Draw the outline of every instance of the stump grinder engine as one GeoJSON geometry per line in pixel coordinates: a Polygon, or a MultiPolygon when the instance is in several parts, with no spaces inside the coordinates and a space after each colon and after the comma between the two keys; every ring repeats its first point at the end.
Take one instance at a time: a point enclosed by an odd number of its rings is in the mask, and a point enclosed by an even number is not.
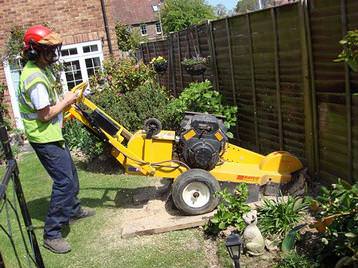
{"type": "Polygon", "coordinates": [[[199,113],[187,113],[180,126],[180,131],[162,130],[161,123],[156,119],[152,118],[145,121],[143,130],[132,133],[112,118],[82,94],[87,87],[87,83],[83,82],[72,89],[73,93],[78,91],[80,96],[77,103],[71,106],[65,114],[65,120],[75,118],[83,124],[97,136],[112,146],[111,154],[125,169],[126,173],[172,179],[172,196],[174,203],[179,210],[188,215],[195,215],[210,212],[219,204],[219,198],[214,193],[221,190],[221,182],[246,183],[249,187],[249,199],[254,200],[259,198],[260,193],[267,194],[276,194],[281,190],[293,189],[293,191],[300,191],[304,186],[303,166],[300,160],[290,153],[283,151],[273,152],[265,156],[229,143],[223,121],[223,117],[199,113]]]}
{"type": "Polygon", "coordinates": [[[216,166],[220,159],[220,155],[224,152],[225,146],[228,139],[226,135],[226,131],[222,119],[213,115],[187,112],[181,124],[181,129],[179,143],[179,154],[185,163],[191,168],[196,168],[210,171],[216,166]]]}

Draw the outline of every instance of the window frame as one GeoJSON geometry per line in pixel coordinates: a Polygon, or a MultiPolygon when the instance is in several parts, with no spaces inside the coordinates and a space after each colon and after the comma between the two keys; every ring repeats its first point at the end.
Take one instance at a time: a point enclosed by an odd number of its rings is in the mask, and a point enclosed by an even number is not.
{"type": "Polygon", "coordinates": [[[147,36],[148,34],[147,24],[142,24],[138,27],[140,27],[140,31],[142,36],[147,36]],[[143,29],[145,29],[145,33],[143,33],[143,31],[142,27],[146,27],[143,29]]]}
{"type": "Polygon", "coordinates": [[[158,34],[162,34],[162,26],[160,21],[158,21],[155,23],[156,33],[158,34]],[[159,23],[160,31],[160,33],[158,30],[158,26],[157,26],[159,23]]]}
{"type": "MultiPolygon", "coordinates": [[[[86,64],[86,59],[91,59],[97,57],[99,57],[100,61],[100,68],[104,67],[102,65],[104,57],[103,54],[103,49],[101,40],[96,40],[94,41],[90,41],[73,44],[65,45],[62,46],[61,50],[75,48],[77,49],[77,54],[73,55],[64,56],[60,55],[60,61],[61,63],[70,62],[78,60],[80,65],[80,69],[83,81],[88,81],[89,77],[88,76],[86,64]],[[98,51],[84,53],[83,48],[87,46],[91,46],[93,45],[97,45],[98,49],[98,51]]],[[[61,72],[61,83],[63,86],[64,91],[68,91],[67,78],[66,80],[65,71],[61,72]]]]}

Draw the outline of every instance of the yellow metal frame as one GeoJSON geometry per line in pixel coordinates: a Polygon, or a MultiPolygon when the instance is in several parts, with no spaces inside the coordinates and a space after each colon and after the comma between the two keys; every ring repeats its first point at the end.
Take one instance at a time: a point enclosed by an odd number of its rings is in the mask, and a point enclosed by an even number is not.
{"type": "MultiPolygon", "coordinates": [[[[90,111],[99,111],[120,130],[114,135],[111,135],[101,128],[99,129],[112,146],[112,154],[125,169],[127,174],[139,174],[169,178],[175,179],[181,174],[190,168],[183,163],[172,159],[172,153],[175,140],[175,131],[163,130],[158,134],[148,139],[144,130],[139,130],[134,135],[113,119],[82,94],[88,83],[83,82],[71,90],[80,92],[80,96],[78,102],[85,106],[90,111]]],[[[227,143],[219,164],[210,172],[218,181],[243,182],[252,184],[263,185],[268,182],[277,183],[288,183],[292,177],[292,173],[303,168],[301,161],[296,157],[285,151],[279,151],[271,153],[265,156],[231,144],[227,143]]],[[[73,117],[91,129],[96,131],[77,106],[73,105],[68,110],[65,119],[73,117]]],[[[195,136],[195,133],[190,133],[184,138],[189,139],[195,136]]]]}

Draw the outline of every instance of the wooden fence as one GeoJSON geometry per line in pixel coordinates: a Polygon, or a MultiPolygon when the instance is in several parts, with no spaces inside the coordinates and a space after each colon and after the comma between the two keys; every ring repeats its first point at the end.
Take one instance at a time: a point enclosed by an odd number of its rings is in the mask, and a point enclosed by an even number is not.
{"type": "Polygon", "coordinates": [[[339,42],[348,30],[358,29],[358,0],[303,0],[299,2],[218,20],[195,26],[179,32],[169,34],[166,40],[141,44],[140,53],[147,64],[153,57],[161,55],[167,58],[169,62],[167,73],[160,76],[160,82],[176,96],[192,81],[212,80],[215,88],[225,96],[228,103],[238,107],[238,124],[235,134],[235,142],[242,146],[265,154],[275,150],[287,150],[298,156],[309,168],[311,173],[328,182],[340,177],[348,181],[358,181],[358,74],[350,71],[345,64],[333,62],[341,50],[339,42]],[[191,57],[198,53],[210,59],[209,68],[203,76],[192,76],[186,73],[180,63],[185,58],[191,57]]]}

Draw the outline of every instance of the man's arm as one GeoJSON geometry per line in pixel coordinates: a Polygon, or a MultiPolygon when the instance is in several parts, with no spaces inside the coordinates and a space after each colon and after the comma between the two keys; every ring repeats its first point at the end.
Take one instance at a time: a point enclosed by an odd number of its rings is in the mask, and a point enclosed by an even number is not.
{"type": "Polygon", "coordinates": [[[45,107],[37,111],[38,119],[44,122],[50,121],[66,108],[68,106],[76,102],[77,97],[79,96],[77,94],[69,91],[70,92],[66,92],[62,100],[61,100],[54,105],[52,106],[48,105],[45,107]]]}

